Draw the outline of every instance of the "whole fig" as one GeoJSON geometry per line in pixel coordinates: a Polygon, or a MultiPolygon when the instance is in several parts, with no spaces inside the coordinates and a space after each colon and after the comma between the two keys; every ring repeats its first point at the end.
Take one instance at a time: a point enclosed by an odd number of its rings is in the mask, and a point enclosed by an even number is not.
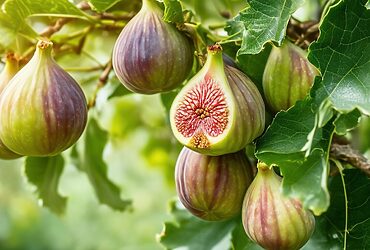
{"type": "Polygon", "coordinates": [[[130,90],[137,93],[146,94],[152,94],[171,90],[179,86],[186,78],[189,74],[191,70],[193,62],[193,49],[189,39],[179,31],[177,30],[175,26],[162,20],[163,12],[155,0],[143,0],[143,4],[141,9],[133,19],[129,21],[122,31],[117,40],[113,52],[113,65],[115,73],[123,85],[130,90]]]}
{"type": "Polygon", "coordinates": [[[299,201],[294,199],[288,198],[283,196],[280,190],[281,182],[281,178],[271,169],[264,163],[258,163],[258,172],[255,178],[249,187],[244,199],[242,214],[242,219],[244,228],[249,238],[264,248],[270,250],[296,250],[302,247],[309,239],[313,232],[315,224],[315,220],[311,212],[304,209],[299,201]]]}
{"type": "Polygon", "coordinates": [[[189,211],[196,216],[205,220],[214,221],[229,219],[240,214],[244,195],[253,178],[253,172],[250,164],[243,150],[235,153],[218,156],[208,156],[200,154],[184,147],[177,160],[175,172],[177,192],[180,200],[189,211]]]}
{"type": "Polygon", "coordinates": [[[85,97],[83,92],[75,80],[56,63],[52,57],[52,43],[48,41],[44,41],[40,40],[37,45],[35,53],[31,59],[11,80],[3,92],[0,99],[0,137],[4,144],[11,150],[19,154],[29,156],[50,156],[58,154],[69,147],[77,141],[85,127],[87,119],[87,106],[85,97]]]}
{"type": "MultiPolygon", "coordinates": [[[[5,65],[0,75],[0,95],[11,79],[17,72],[19,69],[18,65],[18,61],[15,58],[13,53],[9,53],[6,58],[5,65]]],[[[0,139],[0,158],[3,159],[15,159],[21,157],[21,155],[19,155],[13,152],[6,147],[0,139]]]]}
{"type": "Polygon", "coordinates": [[[265,123],[265,107],[261,96],[257,88],[249,78],[239,70],[223,63],[221,46],[217,45],[213,45],[208,48],[208,56],[204,66],[187,84],[180,92],[173,102],[170,112],[170,119],[172,131],[179,142],[193,150],[208,155],[221,155],[239,151],[263,132],[265,123]]]}
{"type": "Polygon", "coordinates": [[[306,52],[297,46],[286,40],[281,47],[273,47],[267,61],[263,76],[263,90],[267,102],[272,111],[276,112],[287,109],[294,105],[297,100],[301,100],[308,94],[310,89],[313,84],[315,76],[318,75],[317,69],[308,61],[306,52]]]}

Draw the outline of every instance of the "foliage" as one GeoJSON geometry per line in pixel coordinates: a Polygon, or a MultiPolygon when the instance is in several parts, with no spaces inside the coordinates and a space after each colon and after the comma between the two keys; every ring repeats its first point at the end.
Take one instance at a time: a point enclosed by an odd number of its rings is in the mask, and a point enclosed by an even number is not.
{"type": "MultiPolygon", "coordinates": [[[[271,118],[263,135],[255,141],[255,153],[248,156],[278,167],[283,177],[282,192],[286,195],[298,199],[316,215],[316,228],[312,237],[303,249],[370,249],[369,227],[369,180],[363,172],[333,158],[331,147],[338,138],[344,138],[368,157],[370,150],[369,131],[370,97],[370,18],[369,3],[365,0],[312,1],[292,0],[283,1],[265,0],[214,0],[210,1],[174,0],[165,0],[160,4],[164,10],[164,20],[174,24],[194,41],[197,55],[191,76],[200,68],[207,45],[219,42],[227,53],[235,59],[239,68],[249,76],[262,91],[262,74],[272,46],[280,46],[285,38],[295,40],[290,35],[300,13],[306,9],[320,18],[305,30],[320,35],[308,41],[308,59],[320,72],[309,95],[290,109],[274,114],[266,114],[271,118]]],[[[72,200],[59,193],[60,185],[70,166],[74,165],[89,181],[99,202],[119,211],[133,211],[137,199],[129,191],[129,178],[120,183],[110,174],[112,161],[105,156],[112,148],[135,141],[135,145],[122,147],[134,151],[142,157],[146,163],[162,170],[173,194],[173,169],[180,146],[171,135],[168,120],[168,111],[179,89],[151,97],[131,93],[120,84],[112,71],[111,54],[115,40],[122,29],[139,9],[142,1],[112,0],[92,0],[75,3],[65,0],[4,0],[0,13],[0,53],[15,52],[22,65],[32,56],[38,38],[43,37],[53,41],[55,57],[58,63],[77,80],[83,89],[89,102],[89,122],[83,136],[73,148],[58,156],[43,158],[28,157],[15,163],[24,165],[24,173],[29,182],[34,186],[43,206],[58,214],[64,214],[72,200]]],[[[176,202],[171,200],[170,212],[173,217],[171,222],[166,222],[162,232],[157,237],[159,242],[168,249],[187,247],[191,249],[261,249],[245,236],[240,218],[222,222],[206,222],[193,217],[176,202]]],[[[136,180],[147,186],[150,193],[150,180],[143,177],[136,180]]],[[[128,161],[135,169],[139,164],[124,158],[115,161],[128,161]]],[[[301,33],[303,39],[311,37],[311,33],[301,33]]]]}

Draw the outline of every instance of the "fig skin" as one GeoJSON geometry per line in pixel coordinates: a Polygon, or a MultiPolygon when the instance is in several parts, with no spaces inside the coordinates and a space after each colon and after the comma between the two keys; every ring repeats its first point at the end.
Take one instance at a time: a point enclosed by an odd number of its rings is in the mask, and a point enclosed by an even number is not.
{"type": "Polygon", "coordinates": [[[179,156],[176,165],[175,171],[176,187],[179,198],[183,205],[194,215],[204,220],[213,221],[227,220],[240,214],[245,193],[253,178],[253,171],[244,151],[218,156],[208,156],[200,154],[184,147],[179,156]]]}
{"type": "Polygon", "coordinates": [[[194,51],[190,40],[173,25],[162,20],[163,12],[154,0],[143,0],[143,4],[141,9],[134,18],[127,23],[116,41],[113,52],[113,67],[116,74],[123,85],[128,89],[134,92],[142,94],[153,94],[172,90],[178,87],[188,76],[192,68],[194,51]]]}
{"type": "Polygon", "coordinates": [[[216,45],[208,47],[208,56],[204,66],[194,77],[189,80],[187,84],[180,92],[173,101],[170,112],[170,120],[172,131],[179,142],[185,146],[193,150],[203,154],[215,156],[236,152],[244,148],[258,136],[262,134],[265,124],[265,108],[263,100],[257,88],[253,83],[244,73],[237,69],[228,65],[224,65],[221,46],[216,45]]]}
{"type": "Polygon", "coordinates": [[[299,201],[283,196],[280,190],[281,182],[281,178],[271,169],[264,163],[258,163],[258,172],[252,183],[249,187],[244,199],[242,214],[242,220],[244,228],[249,238],[264,248],[270,250],[296,250],[301,248],[306,243],[313,233],[315,225],[315,221],[314,217],[310,211],[304,209],[299,201]]]}
{"type": "Polygon", "coordinates": [[[317,69],[308,61],[306,52],[297,46],[286,40],[281,47],[277,47],[273,46],[265,67],[262,84],[265,97],[269,107],[274,112],[278,112],[282,110],[286,110],[295,104],[296,101],[304,99],[309,92],[315,77],[318,73],[317,69]]]}
{"type": "MultiPolygon", "coordinates": [[[[16,59],[13,53],[8,53],[6,57],[5,65],[0,75],[0,95],[4,89],[7,85],[8,83],[17,72],[19,69],[18,61],[16,59]]],[[[21,155],[15,153],[6,147],[0,139],[0,158],[3,159],[7,160],[14,159],[22,157],[21,155]]]]}
{"type": "Polygon", "coordinates": [[[52,51],[52,43],[48,41],[44,41],[40,40],[37,45],[35,53],[31,59],[12,79],[2,93],[0,100],[0,137],[3,142],[8,148],[16,153],[27,156],[53,156],[63,151],[75,143],[82,133],[86,125],[87,117],[87,103],[83,92],[77,82],[55,62],[51,55],[52,51]]]}

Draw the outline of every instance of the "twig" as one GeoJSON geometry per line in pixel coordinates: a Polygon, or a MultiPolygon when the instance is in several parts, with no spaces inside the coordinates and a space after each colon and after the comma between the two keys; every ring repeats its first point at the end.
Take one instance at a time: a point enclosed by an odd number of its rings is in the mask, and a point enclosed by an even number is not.
{"type": "Polygon", "coordinates": [[[330,151],[330,156],[335,159],[348,163],[364,172],[366,175],[370,177],[370,163],[367,158],[362,155],[361,153],[354,149],[349,145],[343,145],[335,143],[332,143],[330,151]]]}
{"type": "Polygon", "coordinates": [[[101,75],[100,74],[98,85],[97,83],[96,88],[93,95],[88,104],[88,109],[90,109],[95,106],[97,95],[97,94],[102,87],[104,87],[107,82],[109,78],[109,75],[113,67],[112,65],[112,61],[110,60],[105,67],[101,75]]]}

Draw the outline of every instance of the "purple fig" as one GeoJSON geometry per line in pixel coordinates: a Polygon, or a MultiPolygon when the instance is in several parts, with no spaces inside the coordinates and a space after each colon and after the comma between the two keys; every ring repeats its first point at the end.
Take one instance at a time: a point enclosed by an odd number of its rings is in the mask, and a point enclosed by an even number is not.
{"type": "MultiPolygon", "coordinates": [[[[15,58],[13,53],[9,53],[6,58],[5,65],[0,75],[0,94],[14,75],[16,74],[19,69],[18,65],[18,61],[15,58]]],[[[21,157],[21,155],[19,155],[13,152],[6,147],[0,139],[0,158],[3,159],[15,159],[21,157]]]]}
{"type": "Polygon", "coordinates": [[[218,156],[208,156],[200,154],[184,147],[177,160],[175,172],[177,192],[181,202],[194,215],[205,220],[213,221],[229,219],[240,214],[244,195],[253,178],[253,172],[250,164],[244,152],[242,151],[235,153],[218,156]]]}
{"type": "Polygon", "coordinates": [[[11,150],[19,154],[29,156],[51,156],[59,153],[66,149],[76,142],[82,133],[85,127],[87,119],[87,106],[85,97],[83,92],[75,80],[56,63],[52,57],[52,43],[48,41],[39,41],[37,45],[35,53],[29,62],[13,77],[4,90],[0,99],[0,137],[4,144],[11,150]]]}
{"type": "Polygon", "coordinates": [[[302,247],[309,239],[313,232],[315,224],[314,216],[309,211],[304,209],[299,201],[283,196],[280,190],[281,182],[281,178],[271,169],[264,163],[258,163],[258,172],[255,178],[249,187],[244,199],[242,214],[242,219],[244,228],[249,238],[264,248],[270,250],[296,250],[302,247]]]}
{"type": "Polygon", "coordinates": [[[302,100],[309,93],[310,89],[313,84],[315,76],[318,75],[317,69],[308,61],[306,52],[297,46],[286,40],[281,47],[273,47],[266,64],[263,76],[263,89],[266,100],[270,108],[275,112],[287,109],[294,105],[297,100],[302,100]]]}
{"type": "Polygon", "coordinates": [[[194,77],[190,79],[186,86],[182,89],[173,102],[170,112],[170,119],[172,131],[180,143],[193,150],[208,155],[221,155],[239,151],[263,132],[265,123],[265,107],[261,96],[257,88],[249,78],[239,70],[227,65],[224,66],[221,46],[216,45],[208,47],[208,56],[205,65],[194,77]]]}
{"type": "Polygon", "coordinates": [[[163,12],[156,1],[152,0],[143,0],[143,4],[141,9],[137,14],[124,28],[118,38],[114,47],[113,54],[113,65],[115,73],[123,85],[130,90],[137,93],[146,94],[152,94],[171,90],[179,86],[187,77],[191,70],[193,62],[193,49],[189,39],[183,34],[177,30],[175,26],[162,20],[163,12]]]}

